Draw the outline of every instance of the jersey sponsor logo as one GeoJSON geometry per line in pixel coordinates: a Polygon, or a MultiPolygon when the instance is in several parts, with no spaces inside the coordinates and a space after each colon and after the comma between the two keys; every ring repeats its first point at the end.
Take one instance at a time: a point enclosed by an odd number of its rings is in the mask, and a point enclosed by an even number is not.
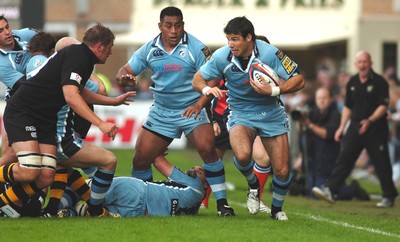
{"type": "Polygon", "coordinates": [[[70,80],[74,80],[75,81],[79,84],[81,84],[82,77],[77,73],[73,72],[71,72],[70,79],[70,80]]]}
{"type": "Polygon", "coordinates": [[[289,57],[285,56],[281,63],[282,63],[282,65],[288,75],[289,74],[293,72],[293,71],[296,67],[297,66],[289,57]]]}
{"type": "Polygon", "coordinates": [[[163,51],[161,50],[156,50],[153,52],[153,56],[156,57],[163,57],[164,55],[163,51]]]}
{"type": "Polygon", "coordinates": [[[280,50],[279,50],[274,54],[280,59],[278,60],[282,60],[284,58],[285,54],[280,50]]]}
{"type": "Polygon", "coordinates": [[[157,73],[160,72],[181,72],[183,68],[181,64],[163,64],[165,65],[155,67],[154,66],[153,71],[157,73]]]}
{"type": "Polygon", "coordinates": [[[177,214],[179,201],[177,200],[179,199],[171,199],[171,215],[173,216],[177,214]]]}
{"type": "Polygon", "coordinates": [[[207,58],[205,58],[207,62],[211,57],[211,52],[209,48],[207,47],[205,47],[202,49],[201,50],[205,56],[207,58]]]}

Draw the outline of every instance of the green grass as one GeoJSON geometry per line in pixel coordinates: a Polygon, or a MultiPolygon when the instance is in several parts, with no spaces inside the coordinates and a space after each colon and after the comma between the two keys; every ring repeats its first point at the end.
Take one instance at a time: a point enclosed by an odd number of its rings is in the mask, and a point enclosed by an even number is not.
{"type": "MultiPolygon", "coordinates": [[[[74,218],[64,219],[24,218],[18,219],[0,218],[1,231],[0,236],[0,241],[54,241],[58,242],[69,241],[202,241],[210,242],[217,241],[297,241],[321,241],[325,242],[334,241],[400,241],[400,204],[396,204],[394,208],[384,209],[379,209],[374,206],[377,200],[367,202],[351,201],[340,201],[333,205],[299,196],[287,196],[285,201],[284,208],[290,220],[285,222],[272,220],[264,214],[250,215],[244,205],[247,187],[243,177],[232,164],[231,153],[227,153],[225,161],[226,179],[237,187],[234,191],[228,191],[228,199],[236,213],[236,217],[220,218],[216,216],[215,199],[211,196],[209,209],[201,210],[199,216],[193,217],[148,217],[115,219],[109,218],[74,218]]],[[[171,151],[166,158],[181,168],[186,169],[201,163],[197,154],[191,150],[171,151]]],[[[132,150],[113,150],[118,158],[117,175],[129,175],[131,166],[132,150]]],[[[380,191],[376,184],[367,184],[363,182],[368,191],[380,191]]],[[[270,191],[264,191],[263,200],[269,205],[271,199],[270,191]]],[[[159,173],[155,172],[155,179],[164,179],[159,173]]]]}

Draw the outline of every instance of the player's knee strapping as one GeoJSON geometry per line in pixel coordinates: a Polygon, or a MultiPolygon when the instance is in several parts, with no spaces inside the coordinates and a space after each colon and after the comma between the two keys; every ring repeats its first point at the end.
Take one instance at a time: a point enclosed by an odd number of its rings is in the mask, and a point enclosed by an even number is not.
{"type": "Polygon", "coordinates": [[[42,154],[33,152],[25,151],[20,151],[22,152],[17,152],[17,155],[20,166],[23,167],[31,169],[39,169],[41,168],[42,160],[41,155],[42,154]]]}
{"type": "Polygon", "coordinates": [[[57,163],[56,161],[56,157],[53,155],[45,153],[42,153],[41,168],[56,170],[57,163]]]}

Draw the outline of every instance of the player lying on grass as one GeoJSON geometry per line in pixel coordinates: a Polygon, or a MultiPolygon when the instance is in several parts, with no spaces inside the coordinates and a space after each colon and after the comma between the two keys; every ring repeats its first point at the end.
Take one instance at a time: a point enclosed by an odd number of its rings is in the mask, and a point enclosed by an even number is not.
{"type": "MultiPolygon", "coordinates": [[[[154,166],[169,180],[156,182],[145,182],[139,179],[131,177],[114,177],[112,184],[105,196],[105,207],[112,213],[119,214],[123,217],[152,216],[196,215],[205,194],[205,189],[209,186],[205,178],[204,169],[200,166],[196,166],[185,172],[169,163],[164,156],[160,156],[155,159],[154,166]]],[[[58,216],[63,217],[82,215],[86,214],[81,204],[76,203],[80,200],[78,195],[68,188],[62,199],[58,216]],[[75,208],[80,205],[81,210],[77,212],[75,208]]],[[[33,214],[40,214],[40,206],[38,200],[32,199],[25,203],[23,215],[28,216],[32,216],[32,212],[37,211],[33,214]]]]}
{"type": "MultiPolygon", "coordinates": [[[[115,177],[108,192],[105,197],[105,205],[110,212],[119,214],[123,217],[150,216],[163,216],[186,215],[197,215],[201,202],[205,194],[205,190],[208,186],[205,177],[204,169],[200,166],[193,167],[186,172],[182,171],[171,164],[166,160],[164,156],[160,156],[155,159],[154,164],[161,174],[168,178],[168,181],[150,182],[145,182],[139,179],[131,177],[115,177]]],[[[68,209],[74,208],[76,204],[64,204],[65,209],[59,211],[59,216],[70,216],[68,209]]],[[[64,201],[71,200],[64,196],[64,201]]],[[[65,193],[66,196],[71,193],[65,193]]]]}

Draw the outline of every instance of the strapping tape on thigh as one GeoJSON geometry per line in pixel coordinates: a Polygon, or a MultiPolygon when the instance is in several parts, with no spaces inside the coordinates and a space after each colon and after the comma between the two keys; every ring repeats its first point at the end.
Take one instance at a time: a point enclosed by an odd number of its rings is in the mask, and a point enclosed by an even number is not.
{"type": "Polygon", "coordinates": [[[54,155],[43,153],[42,156],[42,164],[41,162],[42,168],[52,169],[55,170],[57,165],[56,158],[54,155]]]}
{"type": "Polygon", "coordinates": [[[20,166],[27,168],[34,169],[40,169],[42,161],[41,154],[32,152],[26,152],[22,151],[17,153],[18,160],[20,164],[20,166]]]}

